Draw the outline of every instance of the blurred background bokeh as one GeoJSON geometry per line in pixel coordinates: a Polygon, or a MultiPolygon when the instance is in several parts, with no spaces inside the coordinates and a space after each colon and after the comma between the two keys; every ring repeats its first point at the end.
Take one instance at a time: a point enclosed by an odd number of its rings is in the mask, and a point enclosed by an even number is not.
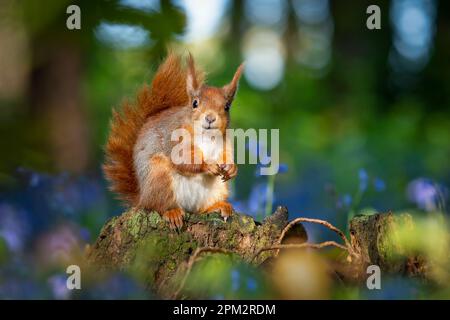
{"type": "MultiPolygon", "coordinates": [[[[111,111],[125,98],[132,98],[142,84],[150,82],[154,72],[170,47],[183,55],[189,50],[208,73],[208,83],[221,86],[229,81],[240,62],[246,61],[245,71],[231,114],[233,128],[279,128],[281,171],[274,177],[257,176],[255,166],[243,165],[234,183],[232,201],[237,210],[261,218],[276,205],[287,205],[291,218],[302,216],[326,219],[344,229],[349,218],[357,213],[411,211],[425,216],[431,212],[447,213],[450,180],[450,2],[436,0],[346,1],[312,0],[193,0],[27,1],[0,0],[0,9],[0,298],[67,298],[71,295],[65,288],[65,270],[57,261],[69,261],[73,250],[93,242],[107,219],[122,212],[123,208],[107,190],[101,167],[111,111]],[[368,4],[377,4],[381,9],[381,30],[369,30],[366,26],[368,4]],[[73,3],[81,8],[81,30],[68,30],[66,9],[73,3]],[[51,266],[41,272],[37,265],[51,266]]],[[[87,297],[147,297],[138,284],[122,275],[115,275],[99,285],[87,297]]],[[[394,279],[394,283],[378,296],[345,290],[335,297],[422,297],[415,283],[394,279]]],[[[332,237],[307,225],[312,242],[332,237]]],[[[229,294],[212,297],[253,297],[229,294]]]]}

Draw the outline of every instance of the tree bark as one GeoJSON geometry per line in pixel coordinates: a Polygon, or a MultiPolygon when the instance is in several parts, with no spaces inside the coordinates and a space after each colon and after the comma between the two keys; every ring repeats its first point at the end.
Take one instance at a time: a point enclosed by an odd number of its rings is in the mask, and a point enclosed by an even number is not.
{"type": "MultiPolygon", "coordinates": [[[[143,283],[160,297],[173,298],[179,290],[179,285],[188,270],[190,260],[200,248],[208,248],[214,252],[231,253],[237,255],[246,262],[260,266],[270,267],[276,257],[277,250],[268,250],[255,255],[260,249],[279,244],[280,236],[288,221],[288,213],[286,207],[278,207],[274,214],[267,218],[261,223],[257,222],[250,216],[236,213],[225,222],[217,213],[207,215],[187,214],[183,230],[177,232],[169,229],[166,223],[158,213],[132,209],[120,216],[113,218],[105,224],[97,240],[87,251],[88,263],[98,269],[105,271],[109,270],[132,271],[141,276],[143,283]]],[[[349,223],[351,249],[358,258],[353,258],[346,261],[335,261],[335,270],[343,280],[362,282],[367,278],[366,268],[370,265],[378,265],[383,272],[404,275],[424,275],[424,261],[415,256],[408,256],[402,249],[395,237],[396,226],[400,223],[412,224],[412,218],[408,215],[394,216],[390,213],[381,213],[368,216],[355,216],[349,223]]],[[[286,233],[280,244],[300,244],[307,241],[306,231],[300,223],[286,233]]]]}
{"type": "Polygon", "coordinates": [[[394,215],[390,212],[371,215],[362,215],[356,216],[350,220],[349,227],[351,244],[355,252],[360,255],[359,263],[361,272],[363,277],[367,277],[366,270],[367,266],[372,265],[378,265],[383,272],[393,274],[409,276],[416,276],[427,277],[427,263],[422,257],[406,251],[397,237],[397,230],[400,226],[409,228],[413,232],[414,223],[412,217],[408,214],[394,215]]]}
{"type": "MultiPolygon", "coordinates": [[[[255,253],[261,248],[276,244],[282,231],[288,220],[288,213],[286,208],[280,206],[275,213],[261,223],[256,222],[251,216],[240,214],[235,214],[225,221],[216,213],[207,215],[193,214],[187,214],[182,231],[177,232],[169,229],[166,222],[155,212],[148,212],[141,210],[131,210],[118,217],[113,218],[105,224],[96,242],[88,249],[87,256],[88,262],[101,270],[126,270],[130,268],[145,276],[143,281],[160,296],[169,298],[175,289],[175,284],[186,270],[188,260],[197,248],[207,247],[218,248],[233,252],[246,261],[250,261],[255,253]]],[[[297,242],[306,240],[306,233],[301,225],[289,234],[289,239],[296,238],[297,242]]],[[[252,263],[259,264],[274,255],[274,251],[268,251],[260,254],[252,263]]]]}

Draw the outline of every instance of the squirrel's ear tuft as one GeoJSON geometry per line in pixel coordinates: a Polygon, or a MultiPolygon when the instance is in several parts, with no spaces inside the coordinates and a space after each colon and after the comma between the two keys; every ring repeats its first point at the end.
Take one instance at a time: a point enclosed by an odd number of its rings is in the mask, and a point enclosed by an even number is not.
{"type": "Polygon", "coordinates": [[[242,63],[237,69],[235,73],[231,82],[223,87],[224,92],[227,99],[227,100],[231,100],[233,99],[235,95],[237,90],[240,77],[244,68],[244,63],[242,63]]]}
{"type": "Polygon", "coordinates": [[[190,52],[187,61],[187,68],[188,66],[187,73],[187,77],[186,82],[187,88],[187,92],[191,97],[194,96],[198,95],[199,87],[199,85],[195,68],[195,65],[193,57],[191,53],[190,52]]]}

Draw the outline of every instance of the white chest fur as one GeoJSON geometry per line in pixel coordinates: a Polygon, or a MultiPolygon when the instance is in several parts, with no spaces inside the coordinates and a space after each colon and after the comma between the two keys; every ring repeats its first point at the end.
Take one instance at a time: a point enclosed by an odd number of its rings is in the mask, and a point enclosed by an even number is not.
{"type": "Polygon", "coordinates": [[[204,160],[207,161],[217,162],[219,160],[223,150],[223,139],[220,131],[216,130],[211,130],[211,133],[204,133],[195,137],[195,145],[202,151],[204,160]]]}
{"type": "Polygon", "coordinates": [[[217,202],[226,199],[227,191],[226,183],[222,182],[220,178],[215,176],[211,176],[206,174],[198,174],[191,176],[185,176],[174,172],[173,179],[173,185],[177,204],[187,211],[196,213],[207,208],[217,202]]]}
{"type": "MultiPolygon", "coordinates": [[[[185,210],[189,212],[198,212],[205,209],[210,206],[219,201],[225,200],[228,192],[226,183],[222,181],[220,177],[214,176],[207,174],[198,174],[190,176],[182,175],[178,173],[174,173],[173,178],[173,185],[176,197],[176,202],[185,210]]],[[[194,144],[202,151],[204,161],[214,163],[220,162],[223,150],[222,134],[217,130],[208,130],[208,132],[203,132],[203,134],[195,136],[194,144]]]]}

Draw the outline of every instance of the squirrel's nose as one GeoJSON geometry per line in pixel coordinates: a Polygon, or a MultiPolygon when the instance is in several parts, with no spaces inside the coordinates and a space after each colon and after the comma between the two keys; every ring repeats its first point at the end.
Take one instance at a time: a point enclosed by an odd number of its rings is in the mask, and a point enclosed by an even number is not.
{"type": "Polygon", "coordinates": [[[207,114],[209,115],[206,115],[205,119],[209,124],[213,123],[216,119],[216,116],[212,114],[207,114]]]}

